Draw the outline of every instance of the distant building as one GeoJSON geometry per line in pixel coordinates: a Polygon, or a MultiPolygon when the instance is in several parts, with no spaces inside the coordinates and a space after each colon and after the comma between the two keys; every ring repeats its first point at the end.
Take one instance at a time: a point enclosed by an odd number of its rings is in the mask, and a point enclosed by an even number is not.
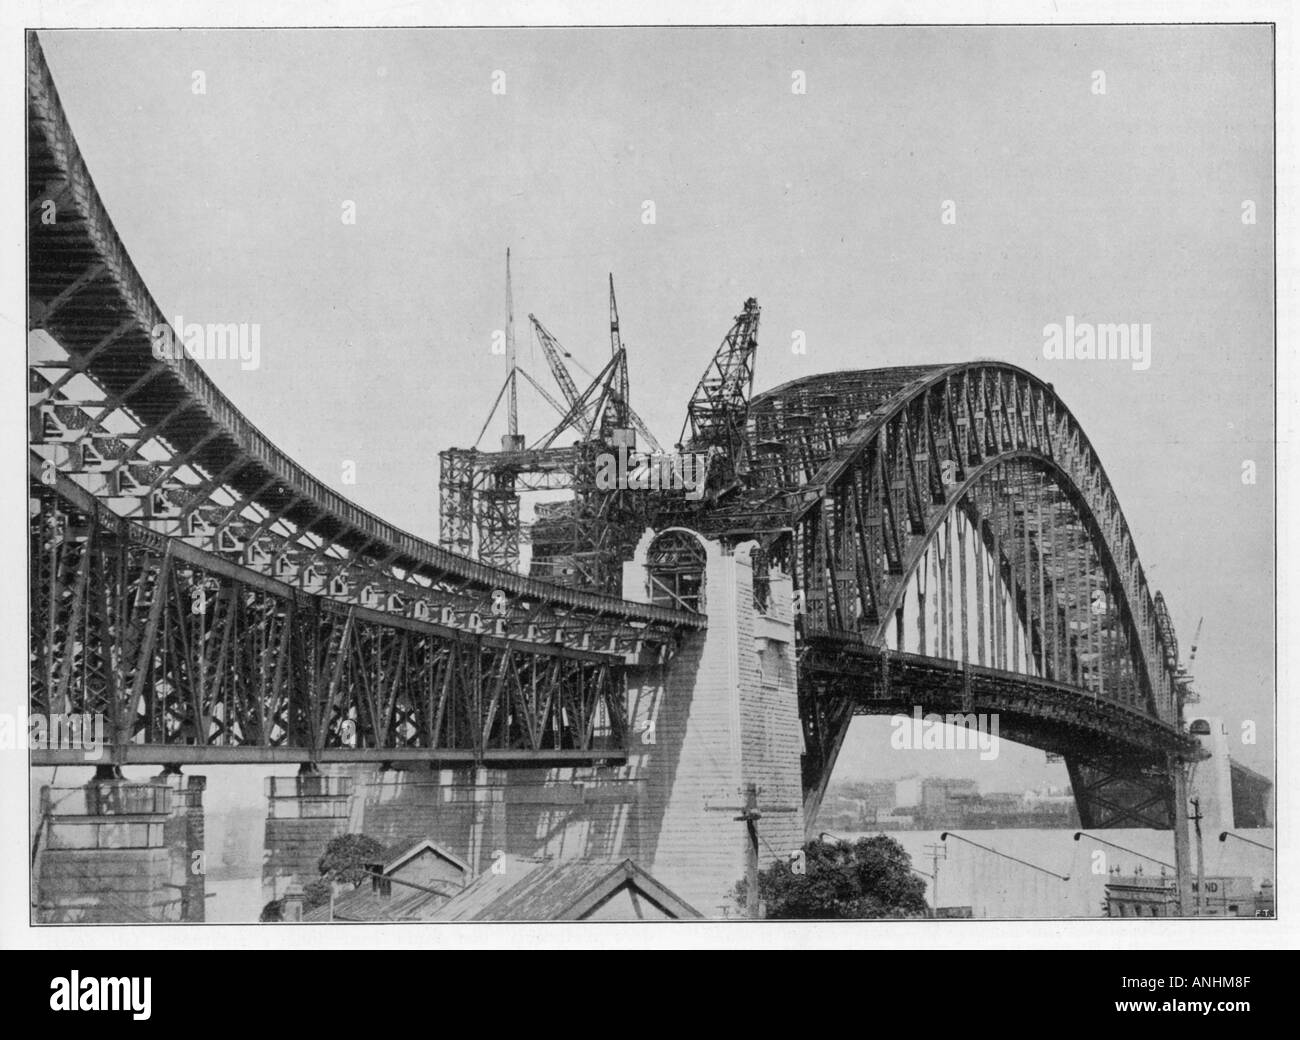
{"type": "Polygon", "coordinates": [[[1106,916],[1122,918],[1145,917],[1168,917],[1175,913],[1177,902],[1176,883],[1173,878],[1137,875],[1116,875],[1105,885],[1106,901],[1106,916]]]}
{"type": "MultiPolygon", "coordinates": [[[[1177,888],[1175,879],[1170,876],[1116,875],[1106,885],[1106,912],[1108,917],[1162,917],[1174,915],[1177,904],[1177,888]]],[[[1273,907],[1273,885],[1265,880],[1257,892],[1251,878],[1236,876],[1206,877],[1204,897],[1201,901],[1200,912],[1202,916],[1241,917],[1271,916],[1273,907]]],[[[1198,891],[1197,881],[1192,886],[1194,897],[1198,891]]]]}
{"type": "Polygon", "coordinates": [[[926,827],[933,828],[956,825],[956,821],[965,807],[980,797],[977,781],[965,778],[955,779],[928,777],[921,782],[921,816],[926,827]]]}
{"type": "Polygon", "coordinates": [[[879,818],[890,813],[895,807],[895,782],[891,780],[874,780],[870,781],[852,781],[833,783],[828,789],[821,806],[817,820],[817,827],[824,829],[846,831],[870,830],[877,827],[879,818]]]}
{"type": "Polygon", "coordinates": [[[934,916],[938,919],[973,919],[973,908],[968,905],[964,906],[941,906],[934,909],[934,916]]]}
{"type": "Polygon", "coordinates": [[[874,824],[877,817],[892,812],[896,805],[896,784],[892,779],[867,782],[855,785],[856,791],[860,793],[863,801],[863,813],[867,821],[874,824]]]}
{"type": "Polygon", "coordinates": [[[1045,786],[1038,790],[981,793],[975,778],[911,777],[898,781],[856,781],[833,784],[826,794],[817,822],[819,828],[836,831],[893,830],[963,828],[970,829],[1019,828],[1028,829],[1060,829],[1080,826],[1072,790],[1067,786],[1045,786]]]}

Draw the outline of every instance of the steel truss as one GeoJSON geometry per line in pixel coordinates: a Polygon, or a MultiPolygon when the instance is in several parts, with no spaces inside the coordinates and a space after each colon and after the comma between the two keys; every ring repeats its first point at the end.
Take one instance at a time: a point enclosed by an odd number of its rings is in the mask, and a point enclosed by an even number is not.
{"type": "MultiPolygon", "coordinates": [[[[799,623],[804,647],[845,640],[861,647],[919,649],[926,658],[1018,675],[1026,693],[1050,705],[1074,696],[1085,724],[1069,727],[1065,742],[1048,718],[1030,713],[1022,736],[1037,747],[1076,752],[1110,732],[1104,712],[1150,720],[1120,754],[1145,765],[1160,753],[1180,723],[1181,702],[1167,636],[1121,510],[1099,460],[1078,424],[1048,385],[1018,369],[992,362],[832,374],[801,380],[755,398],[747,419],[751,473],[746,489],[699,518],[699,527],[734,541],[752,537],[791,575],[803,608],[799,623]]],[[[807,814],[812,818],[850,719],[867,702],[846,683],[831,684],[804,670],[801,681],[806,750],[807,814]]],[[[804,653],[805,668],[812,668],[819,655],[804,653]]],[[[1195,754],[1184,741],[1178,754],[1195,754]]]]}
{"type": "MultiPolygon", "coordinates": [[[[103,714],[110,757],[114,762],[391,760],[414,759],[430,763],[569,764],[623,757],[628,739],[620,658],[557,646],[545,650],[521,640],[407,619],[297,590],[115,516],[68,485],[53,489],[34,481],[31,523],[31,711],[42,713],[103,714]]],[[[82,751],[36,751],[35,763],[81,762],[82,751]]]]}
{"type": "MultiPolygon", "coordinates": [[[[562,588],[473,560],[400,530],[336,493],[284,454],[225,398],[191,356],[156,356],[153,330],[168,325],[112,225],[82,158],[35,37],[28,46],[29,295],[32,335],[29,392],[32,470],[47,487],[66,477],[121,517],[307,594],[475,634],[486,624],[507,623],[511,639],[620,653],[666,652],[685,631],[702,629],[705,620],[574,588],[562,588]],[[52,205],[57,218],[43,220],[52,205]]],[[[454,532],[472,506],[464,501],[443,516],[454,532]]]]}

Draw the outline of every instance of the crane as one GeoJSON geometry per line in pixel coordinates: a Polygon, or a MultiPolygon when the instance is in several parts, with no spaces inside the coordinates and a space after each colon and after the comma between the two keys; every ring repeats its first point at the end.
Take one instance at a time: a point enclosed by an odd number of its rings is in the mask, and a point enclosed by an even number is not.
{"type": "Polygon", "coordinates": [[[693,450],[721,449],[725,458],[721,486],[724,490],[738,484],[746,464],[744,457],[744,433],[753,381],[760,309],[756,299],[751,297],[746,300],[742,311],[716,351],[690,400],[680,440],[693,450]]]}
{"type": "Polygon", "coordinates": [[[1191,670],[1196,657],[1204,618],[1202,616],[1198,621],[1186,666],[1181,666],[1176,669],[1175,680],[1179,688],[1184,703],[1195,703],[1201,699],[1192,686],[1194,676],[1191,670]]]}
{"type": "Polygon", "coordinates": [[[612,406],[606,414],[606,435],[611,428],[625,428],[629,425],[630,409],[629,395],[630,391],[626,352],[622,345],[612,272],[609,277],[610,338],[611,356],[621,357],[615,380],[611,385],[613,392],[612,406]]]}
{"type": "MultiPolygon", "coordinates": [[[[580,393],[571,375],[561,359],[561,354],[566,353],[556,339],[531,312],[528,316],[535,335],[541,346],[548,365],[569,409],[573,409],[580,398],[580,393]]],[[[591,417],[585,409],[577,414],[577,419],[581,424],[584,437],[589,438],[593,435],[593,423],[591,417]]]]}
{"type": "MultiPolygon", "coordinates": [[[[545,356],[547,363],[569,409],[573,411],[580,398],[588,396],[580,393],[562,358],[571,356],[535,315],[530,313],[528,317],[545,356]]],[[[600,409],[597,402],[587,401],[581,410],[573,413],[579,423],[583,436],[589,439],[595,434],[594,415],[600,409]]],[[[655,452],[663,452],[662,447],[643,420],[628,406],[626,418],[631,426],[636,429],[655,452]]],[[[625,361],[625,354],[620,342],[619,351],[612,356],[625,361]]],[[[613,323],[616,330],[618,320],[615,316],[613,323]]]]}
{"type": "Polygon", "coordinates": [[[1204,618],[1203,616],[1198,620],[1198,624],[1193,637],[1188,663],[1189,672],[1195,660],[1204,618]]]}

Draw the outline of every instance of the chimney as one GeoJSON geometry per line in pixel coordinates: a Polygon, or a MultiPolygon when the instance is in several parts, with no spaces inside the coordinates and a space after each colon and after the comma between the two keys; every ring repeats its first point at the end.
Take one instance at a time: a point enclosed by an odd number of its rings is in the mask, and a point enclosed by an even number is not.
{"type": "Polygon", "coordinates": [[[285,891],[283,898],[283,911],[282,922],[287,923],[299,923],[303,920],[304,898],[304,891],[296,880],[291,882],[285,891]]]}

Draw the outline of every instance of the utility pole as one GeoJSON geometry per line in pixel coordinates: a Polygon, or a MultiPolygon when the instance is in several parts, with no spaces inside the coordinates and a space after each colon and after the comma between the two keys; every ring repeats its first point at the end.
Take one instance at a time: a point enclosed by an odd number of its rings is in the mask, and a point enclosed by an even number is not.
{"type": "Polygon", "coordinates": [[[1168,755],[1168,769],[1173,781],[1173,821],[1178,912],[1179,916],[1190,916],[1193,908],[1193,897],[1190,870],[1190,855],[1187,804],[1188,791],[1185,765],[1174,752],[1168,755]]]}
{"type": "Polygon", "coordinates": [[[799,811],[799,805],[769,804],[760,809],[758,800],[761,788],[750,782],[742,789],[743,805],[707,805],[708,809],[719,811],[732,811],[741,813],[732,820],[746,823],[745,849],[746,871],[746,916],[754,920],[765,915],[765,907],[759,896],[759,839],[758,822],[765,812],[769,814],[793,814],[799,811]]]}
{"type": "Polygon", "coordinates": [[[947,859],[947,846],[942,844],[928,844],[923,848],[931,854],[932,864],[932,874],[933,886],[932,891],[933,903],[936,914],[939,906],[939,861],[947,859]]]}
{"type": "Polygon", "coordinates": [[[1196,844],[1197,877],[1195,899],[1195,913],[1198,917],[1203,915],[1205,888],[1203,843],[1200,822],[1203,818],[1200,810],[1199,797],[1192,797],[1190,801],[1195,813],[1191,818],[1195,826],[1196,844]]]}
{"type": "Polygon", "coordinates": [[[758,808],[757,786],[751,783],[745,789],[745,802],[741,814],[733,819],[745,822],[747,827],[746,846],[746,874],[747,882],[746,905],[746,916],[751,919],[758,919],[760,915],[759,884],[759,852],[758,821],[762,815],[758,808]]]}

